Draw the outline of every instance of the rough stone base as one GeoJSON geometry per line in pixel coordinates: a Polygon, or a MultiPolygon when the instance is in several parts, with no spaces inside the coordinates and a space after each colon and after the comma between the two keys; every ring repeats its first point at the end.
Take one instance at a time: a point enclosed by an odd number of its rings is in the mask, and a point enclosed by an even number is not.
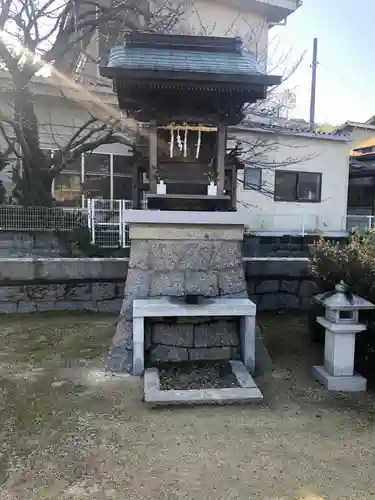
{"type": "Polygon", "coordinates": [[[323,366],[313,366],[313,374],[316,379],[325,386],[328,390],[338,392],[362,392],[366,391],[367,387],[367,383],[366,379],[361,376],[357,374],[350,376],[333,376],[328,373],[323,366]]]}
{"type": "MultiPolygon", "coordinates": [[[[133,239],[131,243],[129,267],[125,287],[125,295],[116,334],[108,357],[107,368],[111,370],[126,370],[132,366],[132,310],[133,300],[137,298],[162,297],[181,297],[188,293],[200,294],[207,297],[230,296],[248,298],[247,294],[242,252],[242,241],[194,240],[141,240],[133,239]]],[[[217,359],[217,351],[207,351],[215,348],[226,349],[224,360],[236,355],[233,351],[239,341],[227,341],[228,345],[221,343],[220,338],[228,337],[223,324],[216,332],[207,331],[201,324],[201,332],[180,324],[181,340],[174,345],[172,350],[166,349],[164,344],[158,343],[156,352],[152,355],[154,360],[162,358],[169,359],[204,359],[208,356],[212,359],[217,359]],[[198,349],[198,345],[192,346],[183,344],[191,342],[191,335],[197,336],[201,351],[193,353],[191,349],[198,349]]],[[[152,332],[153,337],[161,336],[164,340],[171,335],[171,330],[167,327],[163,330],[161,326],[152,332]]]]}
{"type": "Polygon", "coordinates": [[[150,328],[150,338],[146,340],[145,349],[151,363],[167,361],[204,360],[227,360],[240,358],[239,347],[239,321],[231,318],[215,320],[214,318],[178,318],[176,322],[171,318],[165,318],[164,321],[154,320],[146,322],[146,331],[150,328]]]}

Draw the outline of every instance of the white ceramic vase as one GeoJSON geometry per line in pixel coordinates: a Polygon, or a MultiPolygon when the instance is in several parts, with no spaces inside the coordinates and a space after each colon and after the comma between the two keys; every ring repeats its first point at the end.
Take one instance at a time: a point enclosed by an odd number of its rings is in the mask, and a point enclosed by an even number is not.
{"type": "Polygon", "coordinates": [[[211,181],[209,185],[207,187],[207,195],[210,196],[216,196],[217,194],[217,187],[214,182],[211,181]]]}

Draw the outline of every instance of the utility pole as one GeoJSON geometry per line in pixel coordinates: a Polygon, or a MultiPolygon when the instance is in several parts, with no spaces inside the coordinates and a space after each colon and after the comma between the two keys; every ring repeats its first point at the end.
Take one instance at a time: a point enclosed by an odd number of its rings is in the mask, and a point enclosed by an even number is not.
{"type": "Polygon", "coordinates": [[[315,118],[316,96],[316,81],[317,77],[318,55],[318,39],[314,37],[313,50],[313,58],[311,68],[312,66],[312,76],[311,89],[310,112],[310,128],[312,131],[315,127],[315,118]]]}

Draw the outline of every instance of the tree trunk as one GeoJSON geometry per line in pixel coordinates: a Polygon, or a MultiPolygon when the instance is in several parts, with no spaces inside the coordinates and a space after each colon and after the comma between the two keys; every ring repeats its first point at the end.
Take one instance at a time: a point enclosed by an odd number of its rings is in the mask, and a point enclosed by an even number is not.
{"type": "Polygon", "coordinates": [[[16,83],[15,94],[15,113],[14,118],[19,127],[19,141],[22,159],[21,171],[16,174],[16,185],[14,194],[18,202],[24,206],[52,206],[52,195],[51,191],[52,177],[49,173],[50,163],[50,159],[46,157],[40,146],[39,135],[38,130],[39,126],[35,111],[33,97],[27,86],[29,82],[25,81],[20,81],[16,83]]]}

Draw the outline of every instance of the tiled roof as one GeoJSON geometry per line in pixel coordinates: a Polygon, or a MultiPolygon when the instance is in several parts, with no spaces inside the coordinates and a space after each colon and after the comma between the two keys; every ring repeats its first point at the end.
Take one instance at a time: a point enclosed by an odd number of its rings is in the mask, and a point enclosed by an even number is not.
{"type": "Polygon", "coordinates": [[[207,51],[166,49],[131,47],[125,45],[113,48],[110,53],[107,67],[131,70],[143,70],[198,73],[226,74],[231,75],[250,75],[261,74],[257,66],[255,56],[249,53],[231,53],[207,51]]]}
{"type": "Polygon", "coordinates": [[[342,134],[334,132],[327,132],[316,130],[312,130],[307,127],[301,127],[285,124],[287,125],[282,125],[266,123],[262,123],[256,122],[250,120],[246,121],[245,119],[237,128],[241,128],[245,130],[255,130],[269,132],[279,133],[285,135],[298,135],[318,138],[346,141],[350,138],[348,134],[342,134]]]}

